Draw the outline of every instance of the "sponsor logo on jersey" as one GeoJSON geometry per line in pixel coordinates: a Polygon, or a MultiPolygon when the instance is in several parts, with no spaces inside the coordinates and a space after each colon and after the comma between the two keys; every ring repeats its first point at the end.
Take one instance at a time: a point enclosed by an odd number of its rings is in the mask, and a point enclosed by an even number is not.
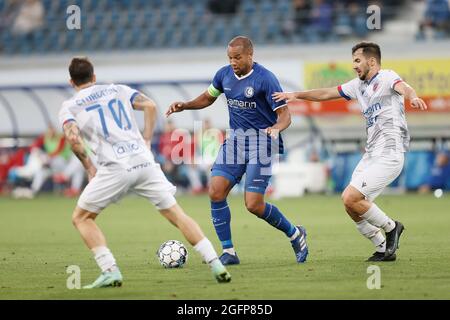
{"type": "Polygon", "coordinates": [[[248,109],[256,109],[256,102],[251,102],[234,99],[229,99],[227,100],[229,107],[233,108],[248,109]]]}
{"type": "Polygon", "coordinates": [[[373,86],[373,92],[375,93],[379,86],[379,82],[376,82],[373,86]]]}
{"type": "Polygon", "coordinates": [[[374,112],[382,109],[382,105],[380,103],[376,103],[372,105],[363,112],[364,117],[366,118],[370,118],[373,114],[374,112]]]}
{"type": "Polygon", "coordinates": [[[128,141],[124,141],[118,142],[113,145],[112,146],[117,158],[118,159],[119,159],[133,155],[143,152],[144,150],[138,140],[132,140],[128,141]]]}
{"type": "Polygon", "coordinates": [[[244,93],[247,98],[252,98],[254,94],[254,90],[253,87],[250,86],[245,88],[245,92],[244,93]]]}

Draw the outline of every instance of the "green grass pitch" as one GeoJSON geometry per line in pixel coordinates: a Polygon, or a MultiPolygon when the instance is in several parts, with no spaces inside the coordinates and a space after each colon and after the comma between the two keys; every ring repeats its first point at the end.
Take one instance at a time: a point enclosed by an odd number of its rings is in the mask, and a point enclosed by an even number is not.
{"type": "MultiPolygon", "coordinates": [[[[97,220],[107,237],[108,245],[114,254],[124,277],[123,287],[92,290],[68,290],[65,283],[70,275],[65,271],[68,265],[79,265],[82,285],[92,282],[100,273],[92,256],[71,224],[71,213],[76,201],[55,196],[41,196],[34,200],[22,200],[0,199],[0,299],[238,299],[450,299],[450,195],[446,194],[441,198],[413,195],[379,197],[377,204],[393,217],[402,221],[406,228],[401,240],[397,262],[377,263],[381,271],[381,289],[368,290],[366,283],[369,276],[367,269],[371,264],[363,261],[374,251],[371,243],[360,236],[355,227],[344,211],[339,196],[311,196],[273,201],[291,220],[306,225],[310,252],[307,263],[301,265],[297,264],[289,242],[283,234],[245,211],[242,197],[229,197],[232,214],[233,240],[241,260],[241,265],[228,267],[233,277],[230,284],[217,284],[192,247],[187,245],[190,259],[183,269],[164,269],[158,263],[155,253],[162,241],[177,239],[187,244],[177,229],[173,227],[144,199],[129,197],[105,210],[97,220]]],[[[210,219],[208,198],[204,196],[181,196],[179,202],[191,216],[195,218],[218,251],[220,247],[210,219]]]]}

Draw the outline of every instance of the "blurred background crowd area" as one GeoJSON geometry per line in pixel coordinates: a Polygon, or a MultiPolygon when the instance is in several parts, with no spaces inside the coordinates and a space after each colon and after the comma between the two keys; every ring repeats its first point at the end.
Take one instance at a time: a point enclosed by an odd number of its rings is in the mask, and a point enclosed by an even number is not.
{"type": "MultiPolygon", "coordinates": [[[[35,138],[27,139],[32,142],[23,147],[13,148],[0,148],[0,194],[12,195],[17,198],[33,198],[42,191],[60,193],[67,197],[74,197],[78,196],[88,181],[86,173],[81,163],[72,152],[63,134],[51,124],[44,133],[35,138]]],[[[152,151],[157,161],[170,181],[177,186],[180,193],[187,192],[193,194],[206,193],[210,177],[210,169],[224,140],[225,132],[211,127],[210,121],[205,119],[202,130],[199,134],[190,133],[184,130],[178,131],[171,121],[167,121],[162,131],[156,133],[152,142],[152,151]]],[[[92,160],[96,164],[96,156],[87,150],[92,160]]]]}
{"type": "Polygon", "coordinates": [[[450,34],[450,13],[448,0],[418,0],[414,1],[398,0],[385,1],[355,0],[332,1],[328,0],[123,0],[0,0],[0,50],[8,54],[21,54],[72,51],[81,47],[87,50],[94,50],[162,48],[201,47],[221,46],[235,35],[248,34],[256,44],[277,44],[335,42],[353,37],[360,38],[366,37],[370,31],[366,25],[368,5],[377,5],[380,9],[383,24],[393,21],[406,24],[411,30],[409,35],[419,41],[431,37],[437,39],[447,39],[450,34]],[[74,30],[67,32],[66,19],[68,15],[66,11],[70,5],[78,5],[81,10],[81,32],[74,30]]]}
{"type": "MultiPolygon", "coordinates": [[[[0,148],[0,194],[9,195],[15,198],[33,198],[41,192],[49,192],[58,193],[66,197],[78,197],[88,181],[86,173],[80,162],[71,151],[62,133],[52,126],[25,147],[13,148],[0,148]]],[[[268,190],[268,194],[276,197],[293,196],[301,196],[306,193],[341,193],[350,181],[353,170],[361,158],[363,150],[347,152],[332,152],[332,147],[324,145],[323,141],[316,136],[311,136],[307,141],[289,149],[274,166],[274,176],[268,190]]],[[[207,193],[210,179],[210,170],[225,138],[225,132],[211,127],[211,122],[207,118],[200,134],[178,131],[171,121],[167,121],[163,130],[155,135],[152,141],[152,151],[166,176],[178,189],[178,193],[199,194],[207,193]]],[[[450,190],[450,154],[440,141],[434,140],[432,150],[417,150],[407,153],[404,171],[391,185],[389,190],[394,193],[414,192],[423,193],[450,190]]],[[[234,189],[232,193],[243,193],[244,187],[242,180],[234,189]]],[[[95,155],[90,154],[92,161],[96,161],[95,155]]]]}

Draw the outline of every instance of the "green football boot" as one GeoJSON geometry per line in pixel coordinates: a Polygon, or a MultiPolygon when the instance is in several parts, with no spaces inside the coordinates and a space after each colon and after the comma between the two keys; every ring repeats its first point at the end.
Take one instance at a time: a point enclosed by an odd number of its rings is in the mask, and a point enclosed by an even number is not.
{"type": "Polygon", "coordinates": [[[222,283],[230,282],[231,280],[231,275],[223,265],[222,263],[217,263],[219,264],[214,264],[211,268],[213,274],[217,281],[217,282],[222,283]]]}
{"type": "Polygon", "coordinates": [[[115,270],[117,271],[109,272],[102,272],[102,273],[92,284],[84,286],[83,289],[103,288],[106,287],[121,287],[123,278],[119,270],[115,270]]]}

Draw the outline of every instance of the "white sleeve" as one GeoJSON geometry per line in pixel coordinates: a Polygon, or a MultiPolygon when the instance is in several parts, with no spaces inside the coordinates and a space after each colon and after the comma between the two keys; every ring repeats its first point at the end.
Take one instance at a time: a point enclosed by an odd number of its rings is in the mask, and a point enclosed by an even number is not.
{"type": "Polygon", "coordinates": [[[356,78],[348,82],[338,86],[338,90],[340,95],[347,100],[356,99],[357,99],[357,94],[356,94],[359,81],[360,80],[356,78]]]}
{"type": "Polygon", "coordinates": [[[131,105],[132,105],[134,100],[137,95],[139,95],[139,91],[136,90],[131,88],[131,87],[124,85],[118,85],[118,86],[122,91],[124,93],[127,100],[130,101],[131,105]]]}
{"type": "Polygon", "coordinates": [[[392,90],[394,90],[394,86],[398,83],[403,81],[401,77],[395,72],[391,70],[387,70],[386,75],[386,80],[387,80],[389,85],[392,90]]]}
{"type": "Polygon", "coordinates": [[[59,112],[59,123],[61,127],[62,128],[67,122],[72,121],[76,121],[76,120],[74,116],[70,111],[67,104],[65,103],[63,103],[62,107],[59,112]]]}

